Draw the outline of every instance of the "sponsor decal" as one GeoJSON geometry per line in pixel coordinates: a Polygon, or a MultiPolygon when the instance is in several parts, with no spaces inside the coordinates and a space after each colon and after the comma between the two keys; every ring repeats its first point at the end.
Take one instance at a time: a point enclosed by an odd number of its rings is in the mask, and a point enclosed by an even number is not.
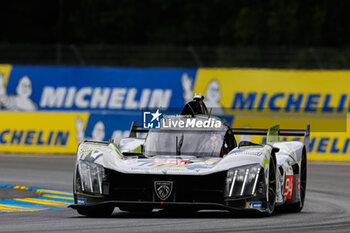
{"type": "Polygon", "coordinates": [[[186,165],[188,162],[188,160],[184,160],[170,159],[156,159],[154,160],[153,160],[152,164],[155,165],[186,165]]]}
{"type": "Polygon", "coordinates": [[[173,187],[173,182],[171,181],[154,181],[154,190],[158,198],[163,201],[170,197],[172,193],[173,187]]]}
{"type": "Polygon", "coordinates": [[[78,198],[77,200],[77,204],[85,205],[86,203],[86,198],[78,198]]]}
{"type": "Polygon", "coordinates": [[[254,209],[258,209],[262,208],[262,202],[246,202],[246,208],[254,209]]]}
{"type": "Polygon", "coordinates": [[[293,175],[286,175],[285,178],[285,182],[283,195],[288,199],[291,199],[292,198],[293,190],[293,175]]]}
{"type": "Polygon", "coordinates": [[[210,159],[209,159],[204,162],[205,164],[209,164],[214,165],[220,161],[221,161],[221,158],[212,158],[210,159]]]}
{"type": "Polygon", "coordinates": [[[158,159],[154,160],[146,159],[137,159],[131,160],[127,158],[122,158],[122,160],[130,162],[136,162],[138,163],[134,166],[129,169],[136,170],[150,170],[148,169],[156,170],[160,170],[164,169],[169,170],[184,170],[186,165],[188,165],[189,161],[187,160],[168,160],[158,159]]]}
{"type": "Polygon", "coordinates": [[[121,161],[122,160],[126,162],[136,162],[138,159],[138,157],[121,157],[121,161]]]}
{"type": "Polygon", "coordinates": [[[211,163],[201,162],[199,163],[193,163],[186,165],[186,168],[189,170],[194,170],[198,172],[201,170],[208,169],[210,169],[214,167],[216,163],[211,163]]]}
{"type": "Polygon", "coordinates": [[[164,171],[173,170],[182,170],[184,169],[184,165],[158,165],[151,168],[154,170],[160,170],[164,171]]]}
{"type": "Polygon", "coordinates": [[[255,150],[251,149],[247,150],[246,149],[242,150],[237,149],[239,150],[235,150],[230,153],[230,154],[245,155],[260,156],[264,154],[263,151],[259,150],[255,150]]]}

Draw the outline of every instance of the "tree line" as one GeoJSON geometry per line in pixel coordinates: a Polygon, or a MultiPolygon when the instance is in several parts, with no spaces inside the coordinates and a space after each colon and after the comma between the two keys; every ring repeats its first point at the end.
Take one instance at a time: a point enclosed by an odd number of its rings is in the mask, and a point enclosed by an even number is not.
{"type": "Polygon", "coordinates": [[[281,0],[100,0],[77,0],[73,1],[65,0],[35,0],[31,1],[19,0],[6,0],[1,2],[0,26],[0,44],[22,43],[50,44],[54,43],[69,44],[122,44],[145,45],[193,45],[214,46],[218,45],[231,46],[250,46],[265,47],[269,46],[302,47],[348,47],[350,43],[349,37],[350,33],[350,1],[342,0],[295,0],[291,1],[281,0]]]}

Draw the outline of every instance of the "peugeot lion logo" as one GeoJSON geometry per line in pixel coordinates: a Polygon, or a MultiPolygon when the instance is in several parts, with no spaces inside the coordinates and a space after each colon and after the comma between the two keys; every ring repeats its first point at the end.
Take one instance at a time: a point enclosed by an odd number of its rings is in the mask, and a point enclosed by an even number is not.
{"type": "Polygon", "coordinates": [[[155,181],[154,183],[154,187],[156,195],[162,200],[164,201],[165,200],[171,195],[173,186],[173,182],[171,181],[155,181]]]}

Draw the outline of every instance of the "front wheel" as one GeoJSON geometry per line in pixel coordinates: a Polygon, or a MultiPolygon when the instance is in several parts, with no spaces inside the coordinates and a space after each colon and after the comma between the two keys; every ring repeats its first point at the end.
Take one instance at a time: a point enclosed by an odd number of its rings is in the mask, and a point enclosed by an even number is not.
{"type": "Polygon", "coordinates": [[[268,187],[267,197],[266,212],[264,213],[268,216],[274,213],[276,202],[276,159],[274,154],[272,155],[271,156],[269,166],[269,175],[268,184],[267,189],[268,187]]]}

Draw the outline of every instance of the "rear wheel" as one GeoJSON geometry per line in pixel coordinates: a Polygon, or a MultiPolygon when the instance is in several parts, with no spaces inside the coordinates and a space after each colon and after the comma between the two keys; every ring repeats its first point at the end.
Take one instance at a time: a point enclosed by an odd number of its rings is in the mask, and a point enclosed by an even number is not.
{"type": "Polygon", "coordinates": [[[81,215],[87,216],[90,217],[108,217],[112,214],[114,210],[114,206],[99,206],[97,207],[86,207],[77,209],[77,212],[81,215]]]}
{"type": "Polygon", "coordinates": [[[286,207],[289,212],[299,212],[303,209],[306,193],[307,174],[307,163],[306,150],[304,147],[301,163],[300,172],[299,176],[300,180],[300,189],[299,196],[300,194],[299,200],[297,203],[291,204],[287,206],[286,207]]]}

